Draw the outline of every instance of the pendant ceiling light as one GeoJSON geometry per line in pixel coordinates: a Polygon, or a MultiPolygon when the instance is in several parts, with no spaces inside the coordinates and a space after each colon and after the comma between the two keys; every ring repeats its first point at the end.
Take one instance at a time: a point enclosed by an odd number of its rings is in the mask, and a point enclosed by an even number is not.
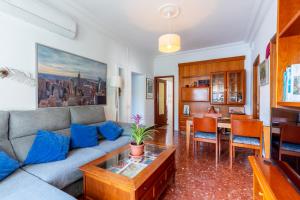
{"type": "MultiPolygon", "coordinates": [[[[171,53],[179,51],[181,48],[181,39],[179,35],[174,33],[168,33],[169,34],[165,34],[159,37],[159,42],[158,40],[159,46],[159,51],[165,53],[171,53]]],[[[169,28],[170,29],[169,31],[171,32],[171,20],[179,16],[180,12],[180,11],[179,7],[173,4],[167,4],[160,7],[160,12],[161,16],[168,20],[169,28]]]]}

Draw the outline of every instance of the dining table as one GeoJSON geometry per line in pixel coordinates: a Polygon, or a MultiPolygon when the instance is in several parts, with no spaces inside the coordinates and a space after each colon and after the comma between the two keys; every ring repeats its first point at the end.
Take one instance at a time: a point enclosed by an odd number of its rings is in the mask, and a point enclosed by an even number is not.
{"type": "MultiPolygon", "coordinates": [[[[191,134],[193,134],[191,127],[193,126],[193,121],[192,119],[188,119],[187,121],[186,119],[186,148],[188,153],[189,153],[190,141],[191,134]]],[[[227,129],[231,129],[231,123],[230,118],[226,117],[221,117],[217,119],[217,127],[220,128],[227,129]]]]}

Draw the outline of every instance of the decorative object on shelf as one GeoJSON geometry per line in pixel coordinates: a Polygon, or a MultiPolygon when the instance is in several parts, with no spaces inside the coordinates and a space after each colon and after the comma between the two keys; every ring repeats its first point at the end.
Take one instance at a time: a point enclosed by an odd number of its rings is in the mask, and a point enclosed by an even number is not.
{"type": "Polygon", "coordinates": [[[219,113],[218,112],[215,108],[215,107],[211,105],[209,109],[208,108],[208,113],[213,114],[219,113]]]}
{"type": "Polygon", "coordinates": [[[210,81],[208,80],[198,80],[198,87],[209,87],[210,83],[210,81]]]}
{"type": "Polygon", "coordinates": [[[243,107],[229,107],[228,109],[230,114],[245,114],[245,108],[243,107]]]}
{"type": "Polygon", "coordinates": [[[190,109],[189,105],[184,105],[183,113],[185,116],[189,116],[190,114],[190,109]]]}
{"type": "Polygon", "coordinates": [[[259,73],[260,85],[263,86],[268,84],[269,82],[269,61],[270,60],[266,59],[259,65],[259,73]]]}
{"type": "Polygon", "coordinates": [[[32,86],[32,87],[36,85],[36,81],[30,73],[26,73],[21,71],[17,69],[15,69],[3,67],[4,68],[0,68],[0,78],[2,78],[2,79],[6,78],[17,81],[18,82],[23,83],[27,85],[32,86]]]}
{"type": "Polygon", "coordinates": [[[122,86],[122,80],[121,76],[117,75],[111,78],[111,84],[110,82],[111,87],[115,88],[115,102],[116,118],[117,123],[119,120],[119,95],[120,89],[122,86]]]}
{"type": "Polygon", "coordinates": [[[39,44],[37,44],[37,57],[38,79],[38,107],[58,107],[84,105],[93,105],[106,104],[106,86],[107,64],[102,63],[88,58],[83,57],[60,50],[52,48],[39,44]]]}
{"type": "Polygon", "coordinates": [[[153,79],[147,78],[146,79],[146,99],[153,99],[153,87],[154,89],[153,84],[153,79]]]}
{"type": "MultiPolygon", "coordinates": [[[[158,40],[159,46],[159,51],[165,53],[171,53],[179,51],[181,48],[181,39],[179,35],[174,33],[167,33],[169,34],[165,34],[159,37],[159,42],[158,40]]],[[[161,6],[159,10],[162,17],[168,20],[169,24],[169,27],[171,27],[171,20],[174,19],[179,16],[180,12],[180,10],[178,6],[173,4],[166,4],[162,6],[161,6]]],[[[170,30],[168,31],[172,32],[172,30],[170,30]]]]}
{"type": "Polygon", "coordinates": [[[145,127],[141,125],[141,119],[142,119],[141,115],[137,114],[135,115],[133,115],[132,118],[134,122],[131,127],[132,133],[131,135],[132,141],[130,144],[131,149],[131,153],[129,153],[133,156],[142,156],[144,153],[144,148],[145,144],[144,143],[145,139],[149,138],[153,138],[152,137],[151,135],[155,132],[154,127],[145,127]]]}

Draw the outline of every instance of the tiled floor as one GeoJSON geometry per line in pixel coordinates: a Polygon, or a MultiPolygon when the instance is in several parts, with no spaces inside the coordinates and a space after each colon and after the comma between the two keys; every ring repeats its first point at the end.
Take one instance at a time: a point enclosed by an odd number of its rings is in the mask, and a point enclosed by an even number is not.
{"type": "MultiPolygon", "coordinates": [[[[198,149],[197,154],[193,155],[193,150],[191,145],[189,157],[187,154],[185,144],[185,135],[176,133],[174,135],[174,142],[177,147],[176,158],[177,171],[175,184],[171,185],[166,191],[162,198],[165,200],[210,200],[215,199],[219,200],[226,199],[239,199],[243,200],[252,199],[252,171],[247,159],[247,156],[252,154],[252,151],[244,150],[238,150],[236,156],[232,169],[229,169],[228,150],[228,142],[223,144],[224,149],[221,156],[221,160],[217,167],[215,165],[215,161],[214,146],[206,144],[198,149]]],[[[173,131],[160,129],[158,134],[160,135],[154,138],[163,144],[165,138],[165,142],[169,143],[173,131]]]]}

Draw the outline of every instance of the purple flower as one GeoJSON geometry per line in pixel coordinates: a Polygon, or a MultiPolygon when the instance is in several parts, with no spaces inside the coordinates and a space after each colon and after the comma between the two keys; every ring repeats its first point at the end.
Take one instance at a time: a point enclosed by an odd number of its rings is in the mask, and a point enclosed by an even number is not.
{"type": "Polygon", "coordinates": [[[136,115],[132,115],[132,119],[133,119],[135,124],[138,125],[140,124],[142,117],[141,115],[137,114],[136,115]]]}

